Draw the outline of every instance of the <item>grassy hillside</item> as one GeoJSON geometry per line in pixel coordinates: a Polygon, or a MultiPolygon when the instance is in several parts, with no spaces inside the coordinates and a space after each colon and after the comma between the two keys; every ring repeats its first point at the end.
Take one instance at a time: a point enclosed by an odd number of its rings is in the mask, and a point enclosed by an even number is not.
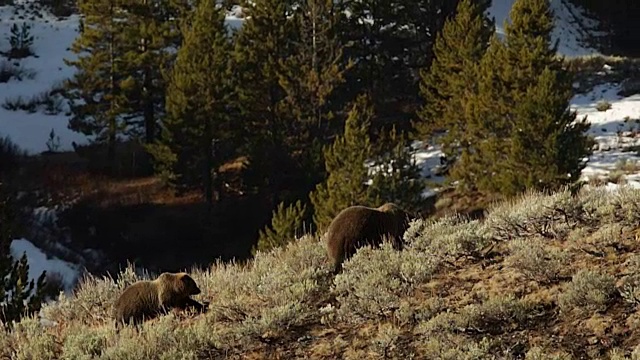
{"type": "Polygon", "coordinates": [[[584,189],[574,197],[568,191],[552,194],[528,194],[515,201],[494,206],[482,222],[453,217],[415,222],[406,234],[408,247],[399,253],[386,246],[379,250],[363,249],[345,264],[345,271],[332,279],[322,242],[309,236],[271,253],[259,253],[253,262],[243,265],[219,265],[193,274],[204,292],[195,298],[211,302],[210,312],[195,317],[176,312],[146,323],[140,332],[127,328],[116,335],[109,308],[121,289],[138,278],[129,268],[117,280],[88,278],[71,297],[63,297],[42,309],[42,319],[25,319],[0,339],[0,358],[33,359],[209,359],[228,358],[261,359],[266,358],[361,359],[365,358],[426,359],[529,359],[640,358],[640,311],[640,257],[636,234],[640,218],[640,191],[624,187],[614,192],[604,188],[584,189]]]}

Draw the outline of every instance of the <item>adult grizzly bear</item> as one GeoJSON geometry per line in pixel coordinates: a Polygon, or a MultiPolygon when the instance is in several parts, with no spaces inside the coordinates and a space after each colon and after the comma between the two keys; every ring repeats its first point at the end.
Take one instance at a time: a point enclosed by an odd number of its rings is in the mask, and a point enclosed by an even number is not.
{"type": "Polygon", "coordinates": [[[405,211],[393,203],[387,203],[377,208],[362,206],[351,206],[341,211],[332,221],[327,230],[326,239],[328,255],[334,264],[334,273],[338,273],[341,269],[344,261],[352,256],[358,248],[367,245],[377,247],[382,243],[385,236],[389,238],[396,250],[401,250],[403,246],[403,235],[409,226],[411,216],[405,211]]]}
{"type": "Polygon", "coordinates": [[[190,298],[190,296],[202,293],[193,279],[187,273],[171,273],[165,272],[153,281],[139,281],[128,286],[116,301],[114,305],[114,315],[117,329],[122,323],[138,325],[147,320],[161,314],[165,314],[173,308],[187,309],[188,307],[197,309],[199,311],[204,311],[206,306],[190,298]]]}

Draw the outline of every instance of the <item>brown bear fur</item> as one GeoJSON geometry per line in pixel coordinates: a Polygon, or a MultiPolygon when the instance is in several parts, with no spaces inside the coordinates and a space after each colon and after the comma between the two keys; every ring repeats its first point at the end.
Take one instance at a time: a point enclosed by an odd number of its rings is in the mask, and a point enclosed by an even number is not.
{"type": "Polygon", "coordinates": [[[355,254],[356,250],[364,245],[379,246],[383,241],[385,236],[389,238],[395,250],[401,250],[403,246],[403,235],[408,228],[411,217],[408,213],[393,203],[387,203],[377,208],[361,206],[351,206],[341,211],[333,220],[328,228],[326,236],[327,252],[334,265],[334,272],[337,273],[341,270],[343,262],[355,254]]]}
{"type": "Polygon", "coordinates": [[[127,287],[116,301],[114,305],[114,315],[116,322],[116,329],[122,323],[138,325],[147,320],[166,313],[173,308],[185,309],[188,308],[194,308],[200,311],[204,311],[206,306],[190,298],[190,296],[202,293],[193,279],[187,273],[171,273],[165,272],[153,281],[139,281],[127,287]]]}

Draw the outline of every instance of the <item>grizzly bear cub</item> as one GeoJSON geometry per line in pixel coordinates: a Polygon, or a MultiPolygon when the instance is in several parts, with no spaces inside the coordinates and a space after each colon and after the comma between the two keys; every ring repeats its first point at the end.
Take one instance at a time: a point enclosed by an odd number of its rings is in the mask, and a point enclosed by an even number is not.
{"type": "Polygon", "coordinates": [[[157,279],[150,281],[139,281],[128,286],[116,301],[114,305],[114,315],[117,329],[121,323],[138,325],[145,321],[155,317],[161,314],[165,314],[173,308],[185,309],[189,307],[194,308],[201,312],[206,309],[206,305],[201,304],[189,297],[202,293],[193,279],[187,273],[172,273],[164,272],[157,279]]]}
{"type": "Polygon", "coordinates": [[[411,217],[408,213],[393,203],[387,203],[377,208],[361,206],[351,206],[341,211],[333,220],[328,228],[326,236],[327,252],[334,265],[334,273],[340,272],[343,262],[354,254],[358,248],[367,245],[378,247],[383,241],[386,235],[392,242],[394,249],[401,250],[403,246],[403,233],[408,229],[411,217]]]}

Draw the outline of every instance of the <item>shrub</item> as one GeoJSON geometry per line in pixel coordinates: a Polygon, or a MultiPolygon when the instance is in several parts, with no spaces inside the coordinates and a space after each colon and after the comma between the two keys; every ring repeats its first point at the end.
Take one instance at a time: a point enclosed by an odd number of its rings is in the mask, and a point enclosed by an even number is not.
{"type": "Polygon", "coordinates": [[[34,113],[38,111],[42,111],[48,115],[57,115],[64,111],[62,97],[54,93],[54,90],[50,91],[45,91],[31,97],[28,100],[21,96],[13,97],[7,97],[2,105],[3,108],[7,110],[14,111],[22,110],[30,113],[34,113]]]}
{"type": "Polygon", "coordinates": [[[631,359],[634,360],[640,360],[640,345],[637,345],[634,349],[631,354],[631,359]]]}
{"type": "Polygon", "coordinates": [[[380,356],[384,358],[390,357],[393,352],[397,347],[397,343],[402,331],[400,328],[391,324],[382,324],[378,326],[378,330],[377,334],[373,340],[373,342],[376,348],[376,353],[380,356]]]}
{"type": "Polygon", "coordinates": [[[529,349],[525,355],[525,360],[571,360],[572,358],[570,354],[560,351],[553,351],[550,349],[545,349],[536,346],[529,349]]]}
{"type": "Polygon", "coordinates": [[[604,224],[589,236],[584,239],[583,238],[583,242],[594,247],[599,250],[603,250],[608,247],[614,247],[621,242],[623,233],[623,226],[618,223],[611,223],[609,224],[604,224]]]}
{"type": "Polygon", "coordinates": [[[268,330],[279,333],[288,327],[303,323],[313,314],[317,314],[318,310],[313,304],[313,300],[328,295],[320,289],[320,284],[327,284],[331,276],[330,266],[326,259],[325,247],[316,237],[306,236],[282,247],[274,249],[268,253],[258,252],[251,263],[246,268],[235,265],[216,264],[209,273],[194,273],[194,278],[204,294],[216,294],[206,300],[211,300],[211,309],[207,315],[219,321],[242,321],[242,335],[253,336],[268,330]]]}
{"type": "Polygon", "coordinates": [[[444,333],[440,334],[436,333],[424,338],[419,336],[414,342],[414,346],[420,358],[427,359],[456,360],[460,359],[473,360],[487,359],[492,358],[491,351],[495,344],[490,337],[484,337],[477,342],[460,335],[456,335],[444,333]]]}
{"type": "Polygon", "coordinates": [[[434,221],[419,219],[413,222],[405,234],[405,240],[417,251],[433,255],[444,261],[454,261],[463,256],[467,256],[478,257],[482,249],[492,242],[486,229],[478,220],[470,221],[460,216],[456,215],[434,221]]]}
{"type": "Polygon", "coordinates": [[[271,226],[264,229],[259,232],[259,237],[257,245],[252,250],[253,254],[257,251],[268,251],[273,248],[281,246],[286,244],[301,236],[305,231],[305,221],[308,217],[307,210],[307,205],[302,203],[298,200],[295,204],[291,204],[285,208],[284,203],[280,203],[272,215],[271,226]]]}
{"type": "Polygon", "coordinates": [[[17,64],[15,64],[4,59],[0,64],[0,83],[6,83],[13,79],[20,81],[24,79],[33,79],[35,76],[35,71],[26,69],[17,64]]]}
{"type": "Polygon", "coordinates": [[[480,304],[471,304],[466,306],[457,313],[449,312],[443,312],[418,327],[418,331],[422,333],[430,334],[442,332],[498,332],[509,327],[513,323],[519,324],[525,320],[532,305],[516,298],[512,295],[490,297],[480,304]]]}
{"type": "Polygon", "coordinates": [[[607,110],[611,109],[612,105],[606,100],[600,100],[596,105],[596,109],[601,112],[607,111],[607,110]]]}
{"type": "Polygon", "coordinates": [[[622,298],[628,303],[635,305],[640,304],[640,255],[633,255],[624,264],[629,274],[625,276],[621,279],[620,293],[622,298]]]}
{"type": "Polygon", "coordinates": [[[521,239],[515,240],[509,243],[510,256],[506,259],[506,264],[525,275],[530,279],[540,282],[548,282],[553,281],[558,278],[567,259],[566,253],[556,249],[548,247],[542,239],[538,238],[531,239],[521,239]]]}
{"type": "Polygon", "coordinates": [[[558,304],[562,312],[567,313],[575,310],[579,312],[602,311],[607,307],[610,301],[616,292],[615,281],[612,276],[589,270],[582,270],[576,274],[566,288],[564,293],[561,294],[558,299],[558,304]]]}
{"type": "Polygon", "coordinates": [[[385,242],[378,250],[367,246],[359,249],[353,257],[345,261],[342,273],[338,274],[334,280],[336,298],[340,305],[337,316],[347,321],[356,321],[366,319],[372,319],[393,317],[395,312],[400,308],[402,298],[408,296],[417,286],[430,280],[438,265],[437,259],[425,253],[409,249],[402,251],[395,251],[390,243],[385,242]]]}
{"type": "Polygon", "coordinates": [[[552,194],[546,194],[531,191],[514,200],[497,205],[490,209],[485,220],[485,224],[493,237],[503,240],[539,236],[546,238],[561,239],[565,237],[574,226],[580,222],[584,211],[581,202],[574,200],[570,191],[565,190],[552,194]]]}

